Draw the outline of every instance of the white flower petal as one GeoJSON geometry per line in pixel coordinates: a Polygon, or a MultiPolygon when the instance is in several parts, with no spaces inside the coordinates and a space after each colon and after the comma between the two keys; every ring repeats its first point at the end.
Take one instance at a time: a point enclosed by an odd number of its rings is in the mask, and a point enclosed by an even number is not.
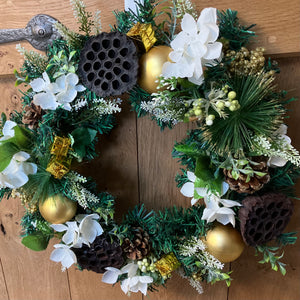
{"type": "Polygon", "coordinates": [[[271,167],[281,167],[285,166],[286,162],[287,164],[287,160],[285,160],[285,159],[278,156],[274,156],[269,159],[268,164],[271,167]]]}
{"type": "Polygon", "coordinates": [[[190,182],[186,182],[188,183],[185,183],[182,187],[180,191],[185,197],[193,197],[194,195],[194,183],[190,182]]]}
{"type": "Polygon", "coordinates": [[[65,254],[64,251],[64,249],[60,248],[53,250],[50,256],[50,259],[55,262],[59,262],[62,261],[65,254]]]}
{"type": "MultiPolygon", "coordinates": [[[[6,137],[10,137],[8,138],[14,137],[15,133],[14,129],[13,128],[18,125],[14,122],[9,120],[7,120],[4,125],[2,131],[2,132],[5,138],[6,137]]],[[[1,141],[3,138],[2,136],[1,141]]]]}
{"type": "Polygon", "coordinates": [[[216,8],[208,7],[210,8],[204,8],[201,12],[197,22],[198,27],[199,25],[199,30],[201,29],[201,25],[211,23],[216,24],[217,20],[217,12],[216,8]]]}
{"type": "Polygon", "coordinates": [[[54,94],[49,92],[43,93],[45,92],[41,93],[40,93],[33,96],[33,102],[36,106],[37,105],[41,106],[42,109],[47,109],[54,110],[58,107],[58,103],[56,102],[56,98],[54,94]]]}
{"type": "Polygon", "coordinates": [[[187,175],[188,179],[192,182],[195,182],[197,177],[196,176],[193,172],[189,171],[187,171],[187,175]]]}
{"type": "Polygon", "coordinates": [[[243,205],[239,203],[239,202],[231,200],[225,199],[220,199],[220,203],[221,203],[226,207],[242,206],[243,205]]]}
{"type": "Polygon", "coordinates": [[[52,224],[49,226],[55,230],[55,231],[59,232],[63,232],[67,230],[68,228],[66,225],[62,224],[52,224]]]}
{"type": "Polygon", "coordinates": [[[230,215],[223,215],[217,214],[216,219],[218,222],[224,225],[225,225],[231,222],[231,220],[230,215]]]}
{"type": "Polygon", "coordinates": [[[191,204],[192,206],[196,204],[199,200],[199,199],[192,198],[191,200],[191,204]]]}
{"type": "Polygon", "coordinates": [[[218,42],[216,42],[212,44],[207,44],[206,47],[207,47],[207,51],[205,55],[203,57],[204,59],[209,60],[217,59],[221,56],[222,50],[222,43],[218,42]]]}
{"type": "Polygon", "coordinates": [[[224,181],[225,182],[222,182],[221,192],[221,196],[222,196],[227,193],[227,192],[229,189],[229,184],[224,181]]]}
{"type": "Polygon", "coordinates": [[[79,81],[79,80],[78,76],[74,73],[69,73],[67,74],[65,79],[67,84],[73,86],[73,87],[76,86],[79,81]]]}
{"type": "Polygon", "coordinates": [[[13,159],[19,162],[23,162],[29,159],[30,158],[30,154],[27,153],[23,151],[21,151],[15,154],[14,155],[12,159],[13,159]]]}
{"type": "Polygon", "coordinates": [[[153,278],[149,276],[139,276],[139,281],[143,283],[152,283],[153,282],[153,278]]]}
{"type": "Polygon", "coordinates": [[[182,30],[192,36],[195,36],[197,33],[197,24],[195,20],[190,14],[186,13],[183,17],[181,22],[181,26],[182,30]]]}
{"type": "Polygon", "coordinates": [[[82,85],[78,85],[76,86],[75,87],[76,91],[81,92],[87,89],[82,85]]]}
{"type": "Polygon", "coordinates": [[[37,170],[37,165],[33,163],[29,163],[25,162],[24,164],[23,162],[23,169],[25,173],[25,174],[29,175],[30,174],[36,174],[37,170]]]}
{"type": "Polygon", "coordinates": [[[122,290],[126,295],[129,291],[129,287],[130,279],[128,278],[124,280],[121,282],[121,288],[122,290]]]}
{"type": "Polygon", "coordinates": [[[204,197],[208,196],[208,189],[206,188],[195,188],[196,191],[198,195],[204,198],[204,197]]]}
{"type": "Polygon", "coordinates": [[[48,72],[43,72],[42,76],[46,85],[49,85],[50,83],[50,79],[47,73],[48,72]]]}
{"type": "Polygon", "coordinates": [[[123,274],[128,273],[128,277],[134,277],[136,274],[138,269],[138,265],[133,263],[130,263],[125,266],[121,268],[121,270],[123,274]]]}
{"type": "Polygon", "coordinates": [[[44,91],[46,86],[45,81],[41,78],[37,78],[30,82],[31,88],[32,86],[33,91],[38,93],[44,91]]]}
{"type": "Polygon", "coordinates": [[[112,267],[108,267],[104,269],[108,270],[103,274],[102,281],[103,282],[110,284],[115,284],[117,282],[118,276],[122,274],[122,272],[118,269],[112,267]]]}

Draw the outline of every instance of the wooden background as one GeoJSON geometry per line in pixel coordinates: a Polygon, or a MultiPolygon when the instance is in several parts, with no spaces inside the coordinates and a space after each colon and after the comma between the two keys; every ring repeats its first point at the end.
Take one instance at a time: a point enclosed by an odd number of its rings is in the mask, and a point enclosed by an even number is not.
{"type": "MultiPolygon", "coordinates": [[[[190,200],[182,196],[174,184],[174,177],[180,167],[171,157],[171,151],[175,140],[181,141],[190,125],[179,124],[175,129],[161,133],[158,127],[146,117],[138,120],[128,105],[124,102],[122,112],[117,116],[119,125],[110,136],[101,139],[98,147],[101,154],[99,160],[83,167],[83,172],[92,172],[101,190],[107,190],[117,197],[117,213],[119,217],[130,207],[143,201],[149,209],[159,209],[166,206],[176,205],[189,206],[190,200]]],[[[0,300],[42,299],[61,300],[69,299],[78,300],[116,300],[127,299],[118,286],[112,287],[101,282],[101,276],[87,271],[80,272],[73,267],[66,272],[61,272],[60,265],[50,261],[49,256],[52,250],[51,244],[46,251],[39,253],[30,251],[21,244],[20,233],[20,219],[24,210],[17,200],[2,200],[0,208],[0,300]]],[[[285,277],[266,266],[258,264],[253,249],[246,249],[238,261],[227,265],[227,269],[233,270],[232,276],[234,280],[229,290],[224,283],[219,283],[214,286],[205,286],[205,293],[200,295],[184,280],[175,275],[167,284],[167,289],[161,288],[159,293],[149,294],[150,299],[182,300],[186,299],[243,300],[300,300],[299,280],[300,276],[300,241],[295,246],[291,246],[286,249],[284,260],[287,265],[287,273],[285,277]]],[[[258,23],[256,30],[259,36],[258,46],[265,46],[268,53],[278,60],[283,74],[278,77],[278,87],[290,90],[290,96],[300,97],[300,0],[276,0],[270,1],[250,0],[246,1],[232,0],[211,0],[209,5],[222,9],[231,8],[239,11],[240,18],[249,24],[258,23]]],[[[23,28],[32,16],[39,13],[46,13],[55,17],[71,28],[76,28],[68,0],[0,0],[0,28],[23,28]]],[[[0,110],[8,113],[20,105],[20,94],[14,86],[13,70],[21,65],[22,59],[15,49],[15,44],[0,45],[0,89],[1,93],[0,110]]],[[[123,0],[111,0],[106,5],[104,1],[86,0],[88,10],[101,9],[103,30],[109,30],[109,24],[115,23],[111,11],[115,9],[123,10],[123,0]]],[[[289,134],[295,146],[300,149],[299,125],[300,121],[300,102],[291,104],[291,118],[287,121],[289,125],[289,134]]],[[[295,200],[295,211],[288,229],[300,231],[300,204],[295,200]]],[[[197,2],[197,9],[203,9],[208,3],[197,2]]],[[[142,299],[141,294],[132,294],[131,299],[142,299]]],[[[300,185],[298,185],[298,196],[300,196],[300,185]]],[[[29,48],[28,43],[21,43],[29,48]]]]}

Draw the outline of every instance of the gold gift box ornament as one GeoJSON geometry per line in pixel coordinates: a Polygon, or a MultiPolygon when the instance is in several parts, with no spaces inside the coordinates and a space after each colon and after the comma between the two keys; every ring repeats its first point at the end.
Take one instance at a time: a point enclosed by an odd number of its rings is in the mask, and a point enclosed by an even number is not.
{"type": "Polygon", "coordinates": [[[53,175],[56,179],[60,179],[66,174],[70,171],[71,161],[72,163],[72,157],[68,157],[68,153],[71,143],[71,139],[57,136],[55,136],[50,152],[53,155],[48,163],[46,171],[47,171],[53,175]]]}
{"type": "Polygon", "coordinates": [[[157,261],[155,265],[162,277],[168,277],[171,273],[173,271],[180,267],[181,264],[180,263],[173,252],[170,253],[165,255],[161,258],[161,259],[157,261]]]}
{"type": "Polygon", "coordinates": [[[151,24],[142,24],[138,22],[128,31],[127,36],[132,37],[134,37],[139,36],[145,48],[146,52],[147,52],[150,50],[157,40],[156,38],[151,24]]]}

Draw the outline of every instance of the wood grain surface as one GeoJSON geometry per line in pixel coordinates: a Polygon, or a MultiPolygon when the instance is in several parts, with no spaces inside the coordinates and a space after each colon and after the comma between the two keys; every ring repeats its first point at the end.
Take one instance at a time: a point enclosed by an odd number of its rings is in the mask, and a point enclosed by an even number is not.
{"type": "MultiPolygon", "coordinates": [[[[178,124],[175,129],[161,132],[156,124],[147,117],[138,120],[125,100],[122,112],[116,116],[118,125],[109,136],[100,136],[97,148],[100,152],[99,158],[91,163],[81,165],[80,172],[94,176],[100,190],[105,190],[116,196],[116,214],[118,219],[138,202],[144,203],[148,209],[159,209],[171,205],[189,206],[191,201],[181,195],[174,182],[174,178],[180,167],[176,161],[172,159],[171,153],[175,140],[180,141],[194,125],[178,124]]],[[[88,300],[117,300],[128,299],[120,289],[118,283],[115,288],[101,282],[101,275],[86,271],[80,272],[73,267],[66,272],[61,272],[60,265],[50,261],[49,257],[52,250],[51,244],[46,252],[39,253],[28,250],[21,244],[20,233],[20,221],[23,211],[18,199],[2,200],[0,207],[0,299],[21,300],[59,299],[88,300]]],[[[246,249],[239,260],[226,266],[227,270],[232,269],[233,284],[228,290],[225,283],[219,283],[214,286],[204,286],[205,293],[200,295],[184,280],[176,275],[168,282],[167,289],[161,287],[159,293],[149,293],[149,299],[158,300],[293,300],[300,299],[299,279],[300,275],[300,241],[296,245],[287,247],[284,260],[287,265],[287,275],[284,277],[265,266],[258,264],[258,258],[254,256],[254,249],[246,249]]],[[[227,8],[238,9],[242,20],[248,23],[257,23],[260,41],[267,47],[269,52],[278,55],[286,54],[290,56],[300,51],[300,2],[293,0],[288,2],[279,0],[273,1],[246,1],[211,0],[208,5],[223,9],[227,8]]],[[[31,17],[38,13],[47,13],[59,19],[72,28],[76,28],[68,1],[46,0],[40,1],[0,0],[0,28],[16,28],[24,26],[31,17]]],[[[8,113],[20,106],[20,94],[14,86],[14,78],[8,75],[22,63],[14,45],[0,45],[0,88],[1,92],[0,111],[8,113]]],[[[278,80],[279,87],[289,90],[291,96],[300,97],[300,57],[287,57],[279,59],[282,72],[278,80]]],[[[108,25],[115,23],[111,10],[123,8],[123,1],[117,0],[106,2],[86,0],[87,7],[91,12],[99,8],[102,12],[102,22],[104,30],[108,30],[108,25]]],[[[291,118],[287,121],[289,125],[288,133],[296,147],[300,149],[299,125],[300,121],[300,102],[293,102],[291,106],[291,118]]],[[[288,229],[300,231],[300,203],[295,201],[295,212],[288,229]]],[[[147,299],[139,294],[132,294],[131,299],[147,299]]],[[[209,3],[196,2],[199,10],[209,3]]],[[[300,196],[300,184],[298,184],[298,196],[300,196]]]]}

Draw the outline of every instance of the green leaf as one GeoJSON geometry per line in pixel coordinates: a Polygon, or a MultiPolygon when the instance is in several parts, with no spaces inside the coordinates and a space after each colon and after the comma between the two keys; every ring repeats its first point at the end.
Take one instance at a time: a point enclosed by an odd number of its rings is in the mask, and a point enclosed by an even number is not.
{"type": "Polygon", "coordinates": [[[2,172],[9,164],[14,154],[16,154],[20,150],[15,144],[10,142],[8,142],[0,144],[0,172],[2,172]]]}
{"type": "Polygon", "coordinates": [[[10,139],[10,141],[16,144],[20,149],[24,149],[24,150],[28,149],[29,145],[30,145],[31,135],[30,131],[25,128],[18,126],[16,126],[13,128],[15,132],[14,138],[10,139]]]}
{"type": "Polygon", "coordinates": [[[181,145],[177,145],[174,147],[176,151],[183,153],[189,156],[195,157],[195,156],[197,157],[201,155],[203,155],[203,151],[198,149],[197,148],[195,145],[190,145],[184,144],[186,145],[179,144],[181,145]]]}
{"type": "Polygon", "coordinates": [[[36,232],[32,234],[27,236],[22,239],[22,244],[28,248],[35,251],[41,251],[46,249],[48,245],[49,241],[49,237],[44,235],[40,232],[36,232]]]}
{"type": "Polygon", "coordinates": [[[86,147],[93,141],[96,136],[97,132],[96,130],[89,128],[81,127],[76,129],[70,134],[72,135],[74,139],[74,143],[73,148],[76,153],[82,158],[85,156],[86,152],[86,147]]]}
{"type": "Polygon", "coordinates": [[[279,268],[282,275],[285,276],[286,274],[286,270],[283,264],[279,263],[279,268]]]}
{"type": "Polygon", "coordinates": [[[196,163],[195,174],[196,176],[204,181],[209,181],[214,180],[214,172],[210,169],[210,165],[211,161],[209,156],[201,156],[197,158],[196,163]]]}

